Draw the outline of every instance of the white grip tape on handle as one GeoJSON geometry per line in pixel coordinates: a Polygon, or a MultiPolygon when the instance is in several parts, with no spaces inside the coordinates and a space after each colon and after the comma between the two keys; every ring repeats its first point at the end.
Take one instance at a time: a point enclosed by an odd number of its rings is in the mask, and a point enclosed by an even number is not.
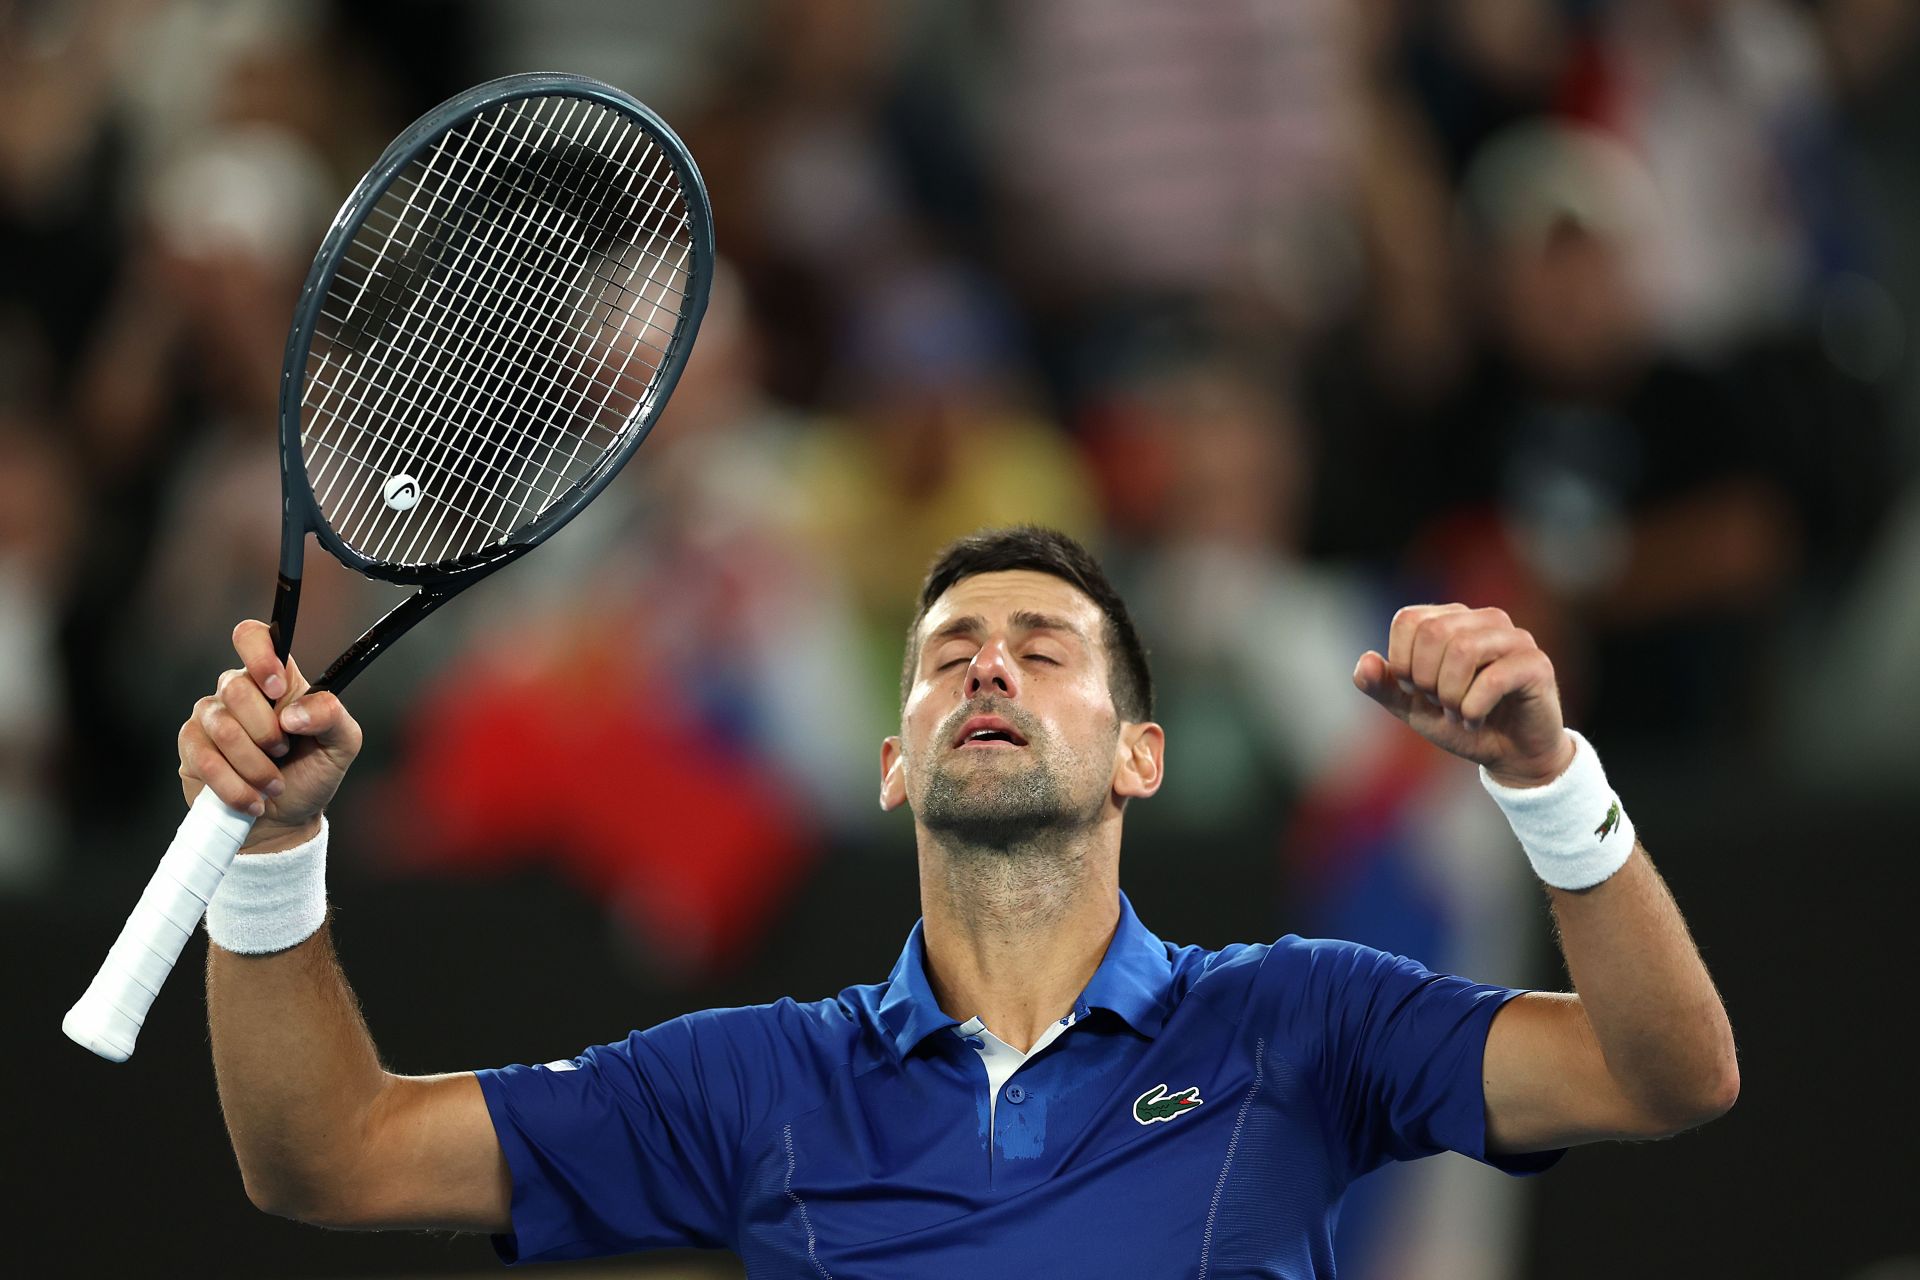
{"type": "Polygon", "coordinates": [[[67,1037],[105,1059],[121,1063],[131,1055],[148,1010],[253,825],[253,816],[225,805],[208,787],[201,790],[93,981],[62,1021],[67,1037]]]}

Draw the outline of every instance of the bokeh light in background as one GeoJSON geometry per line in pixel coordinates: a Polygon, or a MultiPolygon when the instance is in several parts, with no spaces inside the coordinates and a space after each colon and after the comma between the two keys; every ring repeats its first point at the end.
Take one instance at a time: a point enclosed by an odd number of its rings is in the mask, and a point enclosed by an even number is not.
{"type": "MultiPolygon", "coordinates": [[[[295,292],[335,204],[401,125],[457,88],[510,70],[579,70],[633,91],[683,133],[709,181],[725,268],[688,371],[662,424],[606,498],[533,559],[458,602],[352,690],[370,746],[339,806],[334,875],[341,951],[392,1066],[420,1072],[548,1059],[696,1006],[821,995],[882,976],[915,914],[910,824],[876,808],[878,740],[896,724],[900,647],[920,574],[943,541],[987,523],[1050,523],[1091,541],[1131,602],[1163,687],[1170,784],[1129,816],[1123,875],[1146,920],[1179,942],[1331,933],[1494,983],[1564,987],[1537,888],[1468,770],[1417,743],[1350,689],[1346,676],[1400,603],[1450,598],[1505,606],[1555,657],[1571,719],[1602,745],[1728,999],[1747,1089],[1730,1118],[1664,1146],[1587,1148],[1535,1183],[1444,1156],[1363,1179],[1342,1217],[1342,1273],[1364,1278],[1902,1274],[1920,1248],[1917,1113],[1874,1029],[1883,991],[1912,999],[1897,907],[1920,891],[1910,832],[1920,809],[1920,423],[1914,355],[1920,284],[1920,7],[1909,0],[1171,0],[516,2],[20,0],[0,7],[0,926],[9,972],[47,986],[9,1003],[6,1200],[36,1274],[436,1274],[490,1265],[478,1238],[331,1236],[254,1215],[224,1147],[189,980],[161,1000],[134,1065],[82,1062],[54,1030],[177,821],[173,734],[224,665],[232,622],[264,613],[277,549],[276,375],[295,292]],[[127,1157],[115,1134],[156,1133],[127,1157]]],[[[301,653],[333,654],[382,608],[389,592],[318,563],[303,600],[301,653]]]]}

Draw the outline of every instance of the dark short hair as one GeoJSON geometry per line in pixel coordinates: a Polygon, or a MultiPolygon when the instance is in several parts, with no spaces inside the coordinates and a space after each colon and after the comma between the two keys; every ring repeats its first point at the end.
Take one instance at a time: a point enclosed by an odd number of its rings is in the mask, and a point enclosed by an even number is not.
{"type": "Polygon", "coordinates": [[[1139,724],[1152,718],[1153,686],[1146,653],[1124,603],[1091,553],[1076,540],[1057,530],[1026,524],[1004,528],[984,529],[955,540],[938,553],[920,589],[917,609],[908,630],[901,680],[901,700],[904,707],[917,666],[919,626],[936,600],[960,580],[983,573],[1026,570],[1049,574],[1070,583],[1096,603],[1104,615],[1103,642],[1108,657],[1110,693],[1121,719],[1139,724]]]}

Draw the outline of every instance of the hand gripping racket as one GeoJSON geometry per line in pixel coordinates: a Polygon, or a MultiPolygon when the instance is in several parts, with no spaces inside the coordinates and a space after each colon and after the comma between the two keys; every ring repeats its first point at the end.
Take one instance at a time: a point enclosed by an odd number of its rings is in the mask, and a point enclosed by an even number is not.
{"type": "MultiPolygon", "coordinates": [[[[430,111],[393,142],[342,206],[314,259],[287,342],[279,405],[285,526],[271,628],[283,662],[292,646],[307,533],[354,571],[420,589],[366,631],[312,686],[339,691],[400,636],[459,592],[532,550],[600,493],[652,428],[680,374],[707,302],[713,259],[711,216],[703,183],[684,145],[662,121],[631,96],[584,77],[529,73],[481,84],[430,111]]],[[[113,1062],[127,1059],[153,1000],[254,822],[204,788],[94,979],[62,1023],[68,1037],[113,1062]]]]}

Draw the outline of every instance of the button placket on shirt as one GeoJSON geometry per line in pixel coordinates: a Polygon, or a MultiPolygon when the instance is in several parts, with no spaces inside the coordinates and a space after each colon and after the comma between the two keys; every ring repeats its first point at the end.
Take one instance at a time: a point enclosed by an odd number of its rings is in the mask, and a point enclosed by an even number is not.
{"type": "MultiPolygon", "coordinates": [[[[1035,1051],[1024,1056],[992,1039],[980,1018],[975,1017],[953,1027],[953,1034],[977,1054],[982,1062],[988,1065],[988,1084],[993,1085],[994,1065],[1010,1056],[1020,1060],[1013,1068],[1013,1072],[1018,1073],[1046,1045],[1038,1045],[1035,1051]]],[[[991,1100],[994,1104],[1003,1101],[1011,1105],[1022,1105],[1030,1095],[1024,1085],[1005,1078],[991,1100]]],[[[1060,1033],[1086,1014],[1086,1006],[1077,1004],[1074,1010],[1062,1019],[1047,1040],[1057,1039],[1060,1033]]]]}

